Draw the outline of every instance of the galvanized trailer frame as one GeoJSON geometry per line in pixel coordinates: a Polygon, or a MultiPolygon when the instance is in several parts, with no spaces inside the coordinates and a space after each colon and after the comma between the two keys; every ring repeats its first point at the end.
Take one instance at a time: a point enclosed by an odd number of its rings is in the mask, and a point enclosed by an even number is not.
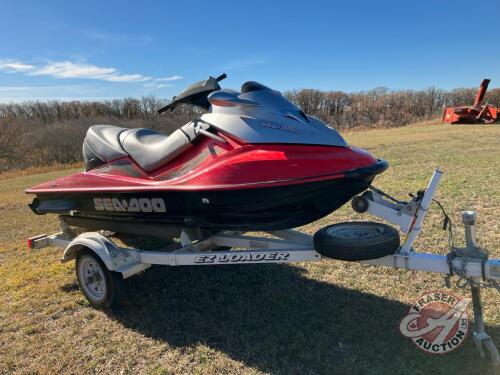
{"type": "MultiPolygon", "coordinates": [[[[275,238],[247,235],[243,233],[229,232],[220,232],[205,238],[199,238],[196,230],[188,229],[181,232],[180,244],[177,248],[154,251],[119,246],[110,238],[98,232],[87,232],[74,237],[70,235],[67,226],[62,222],[62,232],[51,235],[44,235],[28,238],[29,249],[38,249],[48,246],[53,246],[65,249],[61,261],[65,262],[76,258],[82,250],[90,250],[100,258],[109,271],[121,273],[125,279],[154,265],[180,266],[187,265],[218,265],[264,263],[316,262],[321,260],[321,254],[314,249],[313,237],[295,230],[287,230],[267,232],[275,238]],[[219,250],[222,246],[231,250],[219,250]]],[[[401,202],[374,188],[353,201],[353,208],[358,212],[366,212],[397,225],[406,236],[398,251],[392,255],[359,262],[368,265],[423,271],[444,274],[448,287],[452,276],[459,276],[458,286],[470,286],[472,298],[474,316],[473,339],[481,355],[485,357],[485,348],[495,365],[500,365],[500,355],[490,336],[486,333],[483,318],[480,289],[484,287],[494,287],[500,292],[500,259],[488,259],[488,252],[477,245],[475,230],[477,216],[474,211],[463,211],[462,220],[465,227],[466,246],[462,248],[452,247],[448,255],[440,255],[426,252],[418,252],[412,246],[422,229],[422,225],[442,175],[441,171],[436,169],[425,191],[418,192],[410,202],[401,202]]]]}

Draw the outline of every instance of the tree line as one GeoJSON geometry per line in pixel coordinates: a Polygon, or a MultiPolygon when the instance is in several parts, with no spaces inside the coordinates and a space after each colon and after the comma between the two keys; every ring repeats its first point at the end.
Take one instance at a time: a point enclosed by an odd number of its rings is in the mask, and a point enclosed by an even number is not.
{"type": "MultiPolygon", "coordinates": [[[[392,91],[383,87],[368,91],[353,93],[347,93],[340,91],[324,91],[312,89],[305,89],[286,92],[286,96],[301,107],[304,112],[311,114],[340,129],[348,129],[356,127],[397,127],[424,120],[435,118],[442,114],[444,107],[451,106],[472,105],[478,89],[470,88],[463,88],[447,91],[431,87],[423,90],[404,90],[392,91]]],[[[486,94],[485,101],[500,108],[500,89],[491,89],[486,94]]]]}
{"type": "MultiPolygon", "coordinates": [[[[73,101],[69,102],[53,101],[29,101],[21,103],[8,103],[0,104],[0,172],[12,169],[81,162],[81,145],[88,127],[94,124],[110,124],[126,127],[147,127],[168,134],[202,112],[190,106],[180,106],[173,112],[169,112],[159,115],[156,110],[167,102],[151,96],[138,99],[130,98],[107,101],[73,101]]],[[[422,90],[405,90],[391,91],[385,88],[377,88],[369,91],[350,93],[309,89],[288,91],[284,94],[305,112],[317,117],[340,130],[361,127],[395,127],[440,116],[444,106],[471,105],[478,89],[469,88],[457,89],[449,91],[433,88],[422,90]]],[[[500,108],[500,89],[490,89],[486,96],[485,101],[500,108]]]]}

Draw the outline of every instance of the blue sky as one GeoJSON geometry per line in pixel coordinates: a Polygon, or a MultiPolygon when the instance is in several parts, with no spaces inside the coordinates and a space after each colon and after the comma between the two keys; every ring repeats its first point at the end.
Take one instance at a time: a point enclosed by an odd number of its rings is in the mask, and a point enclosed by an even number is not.
{"type": "Polygon", "coordinates": [[[256,80],[279,90],[298,88],[315,88],[332,90],[357,91],[383,86],[393,89],[409,88],[416,89],[432,86],[443,88],[476,87],[485,76],[492,79],[492,87],[500,87],[500,1],[350,1],[171,1],[41,1],[3,0],[0,27],[0,101],[17,101],[30,99],[105,99],[149,95],[171,97],[191,82],[224,72],[229,76],[223,86],[237,89],[245,80],[256,80]]]}

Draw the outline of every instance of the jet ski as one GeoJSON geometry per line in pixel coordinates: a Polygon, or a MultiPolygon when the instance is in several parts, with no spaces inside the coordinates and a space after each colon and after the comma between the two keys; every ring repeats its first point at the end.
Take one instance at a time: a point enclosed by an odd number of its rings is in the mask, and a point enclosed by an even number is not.
{"type": "Polygon", "coordinates": [[[161,236],[171,236],[188,227],[214,232],[223,230],[246,231],[269,231],[293,228],[313,222],[331,213],[368,188],[374,178],[388,167],[387,161],[375,158],[365,151],[348,145],[338,132],[318,119],[307,114],[277,91],[253,81],[244,83],[239,91],[221,88],[218,82],[227,77],[223,74],[191,85],[158,112],[172,111],[181,104],[200,107],[202,115],[167,135],[146,128],[132,129],[108,125],[94,125],[89,128],[83,143],[84,171],[28,188],[25,193],[37,195],[29,207],[37,214],[57,214],[67,225],[122,233],[161,236]]]}

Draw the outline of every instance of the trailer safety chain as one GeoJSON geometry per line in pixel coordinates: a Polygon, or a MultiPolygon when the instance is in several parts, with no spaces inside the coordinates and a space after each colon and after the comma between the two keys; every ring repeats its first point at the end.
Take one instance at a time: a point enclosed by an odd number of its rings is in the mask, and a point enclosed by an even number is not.
{"type": "Polygon", "coordinates": [[[461,269],[455,269],[452,264],[452,260],[456,257],[456,253],[452,252],[447,255],[450,267],[450,275],[445,276],[445,280],[447,278],[446,284],[449,288],[450,282],[450,277],[453,277],[454,275],[458,276],[458,279],[455,284],[457,288],[463,288],[467,287],[470,283],[470,278],[466,276],[466,262],[462,261],[461,265],[461,269]]]}
{"type": "MultiPolygon", "coordinates": [[[[496,289],[500,294],[500,283],[494,280],[488,280],[481,282],[472,281],[470,277],[465,276],[461,275],[455,283],[456,287],[461,289],[465,288],[469,286],[473,287],[477,287],[486,289],[487,288],[491,288],[496,289]]],[[[451,279],[452,275],[445,275],[445,284],[447,288],[451,288],[451,279]]]]}
{"type": "Polygon", "coordinates": [[[450,267],[450,274],[445,276],[445,283],[448,288],[451,288],[451,277],[455,276],[459,277],[455,284],[457,288],[464,288],[468,286],[474,287],[485,288],[491,288],[496,289],[500,294],[500,283],[495,280],[487,279],[485,273],[485,265],[488,260],[482,260],[482,283],[480,280],[479,282],[466,275],[466,262],[464,259],[461,264],[461,269],[457,269],[452,265],[452,261],[457,255],[450,253],[447,256],[450,267]]]}
{"type": "Polygon", "coordinates": [[[472,284],[470,278],[466,274],[466,262],[462,260],[461,265],[461,269],[458,269],[453,266],[452,261],[457,257],[458,257],[454,249],[449,253],[447,254],[447,258],[450,269],[450,274],[445,276],[445,283],[448,288],[451,288],[451,277],[455,276],[459,277],[455,284],[457,288],[464,288],[472,284]]]}

